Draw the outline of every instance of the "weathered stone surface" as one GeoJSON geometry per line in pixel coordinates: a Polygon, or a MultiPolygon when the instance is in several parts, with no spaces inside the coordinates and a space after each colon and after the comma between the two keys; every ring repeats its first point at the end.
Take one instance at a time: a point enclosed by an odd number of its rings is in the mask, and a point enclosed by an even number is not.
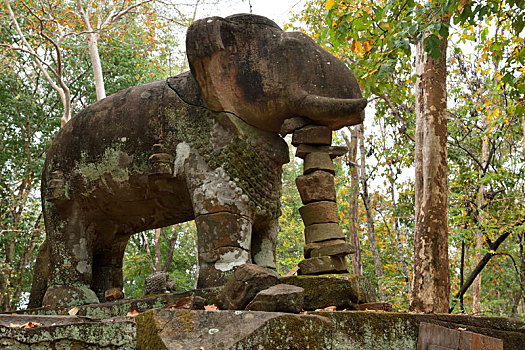
{"type": "Polygon", "coordinates": [[[463,330],[456,330],[434,324],[421,322],[419,328],[419,332],[418,336],[417,349],[450,349],[473,350],[503,350],[503,340],[463,330]]]}
{"type": "Polygon", "coordinates": [[[155,272],[146,277],[145,281],[144,290],[144,295],[148,295],[161,294],[167,292],[167,286],[166,286],[168,279],[168,274],[164,272],[155,272]]]}
{"type": "Polygon", "coordinates": [[[198,258],[199,265],[198,272],[199,278],[197,286],[200,288],[207,288],[219,285],[224,285],[233,274],[233,270],[239,266],[246,264],[250,264],[252,262],[249,250],[235,247],[222,247],[212,251],[199,253],[198,258]]]}
{"type": "Polygon", "coordinates": [[[303,174],[308,174],[318,170],[326,171],[333,175],[335,174],[335,167],[331,157],[328,153],[318,152],[310,153],[305,155],[303,166],[303,174]]]}
{"type": "Polygon", "coordinates": [[[294,117],[292,118],[286,119],[281,126],[280,133],[283,136],[292,133],[296,130],[301,128],[309,124],[311,124],[311,120],[308,119],[303,117],[294,117]]]}
{"type": "Polygon", "coordinates": [[[330,321],[325,317],[305,315],[296,315],[272,312],[236,311],[151,310],[136,317],[137,327],[137,350],[187,349],[197,349],[216,350],[233,349],[329,349],[333,327],[330,321]]]}
{"type": "Polygon", "coordinates": [[[335,223],[326,223],[322,224],[315,224],[305,227],[305,240],[307,244],[310,243],[319,242],[332,239],[344,239],[345,237],[339,225],[335,223]]]}
{"type": "Polygon", "coordinates": [[[278,278],[271,272],[261,266],[250,264],[246,264],[237,268],[231,278],[229,279],[218,297],[217,306],[222,310],[243,310],[246,306],[255,296],[259,292],[279,283],[278,278]]]}
{"type": "Polygon", "coordinates": [[[319,248],[315,248],[311,250],[311,257],[332,256],[344,256],[355,253],[355,247],[349,243],[345,242],[346,243],[342,243],[324,246],[319,248]]]}
{"type": "Polygon", "coordinates": [[[201,252],[211,252],[222,247],[238,247],[246,250],[250,250],[251,237],[252,229],[251,224],[246,217],[240,215],[227,212],[212,213],[214,214],[200,215],[196,218],[196,225],[207,234],[198,235],[197,240],[201,252]]]}
{"type": "Polygon", "coordinates": [[[331,145],[332,139],[332,130],[326,126],[314,125],[308,125],[304,127],[293,132],[292,141],[292,145],[297,146],[301,144],[324,145],[331,145]]]}
{"type": "Polygon", "coordinates": [[[284,277],[280,278],[280,282],[286,284],[292,284],[304,288],[304,310],[313,310],[330,306],[335,306],[339,309],[352,309],[354,304],[358,304],[372,302],[376,302],[376,296],[375,287],[368,279],[349,273],[345,274],[307,275],[284,277]]]}
{"type": "Polygon", "coordinates": [[[319,242],[313,243],[309,243],[304,246],[304,257],[306,258],[310,258],[311,256],[311,252],[312,250],[327,246],[333,245],[342,244],[346,243],[344,239],[332,239],[334,240],[330,240],[319,242]]]}
{"type": "Polygon", "coordinates": [[[348,152],[348,148],[344,146],[316,146],[310,145],[302,144],[297,147],[296,156],[297,157],[304,159],[308,154],[313,153],[328,153],[331,159],[342,156],[348,152]]]}
{"type": "Polygon", "coordinates": [[[298,265],[300,269],[300,273],[306,275],[310,275],[345,272],[348,272],[348,266],[347,268],[346,258],[343,256],[322,256],[318,257],[313,257],[300,261],[298,265]]]}
{"type": "MultiPolygon", "coordinates": [[[[191,296],[195,297],[201,297],[206,300],[206,304],[216,304],[218,295],[223,287],[218,287],[214,288],[200,289],[179,293],[169,293],[130,299],[123,299],[115,301],[96,304],[76,306],[76,316],[85,316],[100,319],[106,319],[120,316],[124,316],[130,311],[135,310],[139,312],[143,312],[149,309],[158,308],[163,308],[177,304],[180,300],[191,296]]],[[[34,315],[68,315],[72,307],[45,307],[15,311],[17,314],[34,315]]]]}
{"type": "Polygon", "coordinates": [[[303,310],[304,296],[304,289],[298,286],[283,284],[278,284],[258,293],[252,301],[246,306],[245,310],[257,311],[298,313],[303,310]]]}
{"type": "Polygon", "coordinates": [[[297,176],[296,180],[296,184],[303,203],[306,204],[317,201],[336,201],[336,197],[334,176],[327,172],[321,171],[316,171],[306,175],[297,176]]]}
{"type": "Polygon", "coordinates": [[[118,288],[111,288],[105,292],[105,300],[108,301],[112,301],[119,300],[124,298],[124,294],[122,290],[118,288]]]}
{"type": "Polygon", "coordinates": [[[392,304],[384,302],[376,302],[372,303],[366,303],[355,305],[356,310],[361,310],[363,311],[368,310],[383,311],[392,312],[393,310],[392,304]]]}
{"type": "Polygon", "coordinates": [[[46,316],[24,315],[0,315],[0,348],[7,350],[52,349],[62,350],[71,349],[85,349],[89,350],[104,349],[108,350],[113,349],[130,350],[136,348],[135,333],[135,323],[129,319],[112,319],[101,321],[75,316],[46,316]],[[15,328],[30,322],[34,324],[34,328],[15,328]]]}
{"type": "Polygon", "coordinates": [[[326,201],[322,201],[318,202],[313,202],[303,206],[299,210],[300,214],[305,226],[320,223],[338,223],[339,221],[338,211],[336,202],[326,201]]]}

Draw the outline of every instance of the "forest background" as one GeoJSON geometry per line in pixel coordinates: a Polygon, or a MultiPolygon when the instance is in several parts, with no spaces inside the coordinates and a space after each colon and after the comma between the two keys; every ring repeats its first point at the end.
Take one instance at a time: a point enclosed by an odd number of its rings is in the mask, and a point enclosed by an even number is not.
{"type": "MultiPolygon", "coordinates": [[[[447,41],[446,63],[448,176],[448,248],[451,295],[450,305],[458,305],[453,312],[525,317],[524,193],[525,123],[523,118],[525,85],[524,1],[426,1],[310,0],[292,8],[285,30],[301,30],[350,66],[370,102],[364,127],[345,128],[333,134],[337,143],[349,146],[351,152],[337,161],[336,183],[341,226],[358,249],[349,261],[352,270],[377,282],[379,299],[392,303],[396,310],[408,310],[414,262],[415,200],[416,81],[417,43],[421,42],[428,56],[439,59],[441,42],[447,41]],[[482,266],[482,272],[463,295],[468,276],[474,276],[482,266]],[[431,20],[437,13],[443,21],[431,20]]],[[[40,204],[39,181],[47,148],[60,126],[84,107],[105,96],[131,86],[187,71],[183,41],[185,29],[195,19],[215,14],[218,7],[242,5],[247,13],[258,1],[200,1],[119,0],[94,2],[90,0],[4,0],[0,1],[0,293],[0,312],[24,307],[27,302],[37,249],[45,237],[40,204]]],[[[135,234],[128,243],[124,265],[125,293],[128,298],[142,295],[145,277],[154,271],[167,271],[181,291],[193,288],[196,265],[196,231],[192,222],[135,234]]],[[[279,273],[286,274],[301,261],[304,243],[303,226],[298,209],[302,205],[294,182],[302,169],[290,144],[291,162],[284,167],[282,207],[277,248],[279,273]]]]}

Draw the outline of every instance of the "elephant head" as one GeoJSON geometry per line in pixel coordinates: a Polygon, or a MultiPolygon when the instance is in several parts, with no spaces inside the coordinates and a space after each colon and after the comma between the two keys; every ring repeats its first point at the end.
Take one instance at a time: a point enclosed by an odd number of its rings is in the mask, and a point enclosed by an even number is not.
{"type": "Polygon", "coordinates": [[[218,17],[211,17],[194,22],[188,30],[186,42],[188,59],[191,71],[201,90],[205,104],[212,110],[233,113],[246,122],[266,131],[279,132],[284,121],[289,118],[298,117],[306,117],[315,123],[325,125],[334,130],[347,126],[362,123],[367,102],[363,97],[355,77],[345,64],[322,48],[306,35],[296,32],[284,32],[272,21],[264,17],[253,15],[241,14],[224,18],[218,17]]]}

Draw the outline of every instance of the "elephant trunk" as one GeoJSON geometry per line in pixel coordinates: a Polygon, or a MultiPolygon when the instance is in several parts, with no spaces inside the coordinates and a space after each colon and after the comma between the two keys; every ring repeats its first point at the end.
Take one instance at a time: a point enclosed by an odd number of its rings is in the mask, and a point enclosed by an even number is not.
{"type": "Polygon", "coordinates": [[[318,123],[328,126],[334,130],[344,127],[362,123],[364,119],[364,109],[368,103],[367,99],[362,98],[350,99],[325,97],[321,96],[307,94],[303,94],[300,98],[295,99],[293,106],[295,114],[306,117],[318,123]]]}

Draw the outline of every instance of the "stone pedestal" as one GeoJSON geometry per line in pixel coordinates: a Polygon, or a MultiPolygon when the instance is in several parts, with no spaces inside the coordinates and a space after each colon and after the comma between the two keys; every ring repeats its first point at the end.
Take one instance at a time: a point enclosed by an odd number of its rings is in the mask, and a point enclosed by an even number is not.
{"type": "Polygon", "coordinates": [[[345,237],[340,227],[336,201],[335,180],[335,169],[332,159],[343,155],[347,152],[345,147],[331,146],[332,138],[330,129],[326,126],[312,125],[307,125],[293,132],[292,144],[297,147],[296,157],[304,158],[303,175],[297,177],[296,183],[303,205],[299,210],[305,226],[305,240],[306,244],[304,254],[305,259],[299,263],[299,273],[303,275],[312,275],[332,273],[348,273],[346,255],[355,253],[355,247],[344,241],[345,237]]]}

